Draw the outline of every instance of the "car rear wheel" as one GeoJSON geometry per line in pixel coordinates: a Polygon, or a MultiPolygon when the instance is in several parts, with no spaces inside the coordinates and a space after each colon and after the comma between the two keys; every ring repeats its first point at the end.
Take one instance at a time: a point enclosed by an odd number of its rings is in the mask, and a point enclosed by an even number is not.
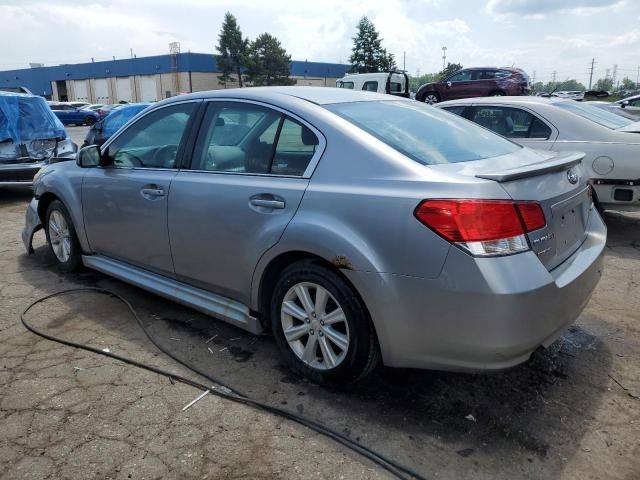
{"type": "Polygon", "coordinates": [[[89,116],[85,119],[85,123],[90,126],[94,124],[96,121],[95,117],[91,116],[89,116]]]}
{"type": "Polygon", "coordinates": [[[439,95],[435,92],[427,92],[422,100],[426,103],[432,105],[440,102],[440,98],[439,95]]]}
{"type": "Polygon", "coordinates": [[[67,210],[61,201],[55,200],[49,205],[46,215],[46,223],[45,232],[47,241],[51,251],[55,257],[60,268],[66,272],[70,272],[78,270],[81,264],[81,251],[74,227],[67,210]]]}
{"type": "Polygon", "coordinates": [[[494,91],[493,91],[487,96],[504,96],[506,95],[505,92],[498,90],[494,91]]]}
{"type": "Polygon", "coordinates": [[[318,384],[333,385],[353,383],[365,377],[373,371],[380,361],[379,349],[372,324],[365,309],[350,285],[336,273],[321,264],[311,261],[303,261],[291,265],[283,271],[274,289],[271,306],[271,325],[278,347],[293,369],[318,384]]]}

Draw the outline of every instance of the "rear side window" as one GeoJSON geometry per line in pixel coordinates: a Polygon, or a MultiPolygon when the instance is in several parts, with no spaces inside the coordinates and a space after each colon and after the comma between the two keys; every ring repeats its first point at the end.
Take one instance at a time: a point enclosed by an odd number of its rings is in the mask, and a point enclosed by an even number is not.
{"type": "Polygon", "coordinates": [[[486,106],[477,106],[472,109],[469,117],[473,122],[478,124],[508,138],[519,139],[527,138],[530,139],[548,139],[552,133],[550,127],[536,116],[524,110],[510,107],[486,106]]]}
{"type": "Polygon", "coordinates": [[[256,104],[233,102],[212,102],[207,109],[197,143],[192,168],[196,170],[228,173],[273,174],[279,175],[302,176],[315,153],[319,142],[317,136],[307,127],[280,112],[256,104]]]}
{"type": "Polygon", "coordinates": [[[393,101],[372,101],[330,104],[324,107],[359,127],[406,156],[422,164],[443,164],[470,161],[494,157],[515,152],[523,148],[511,142],[456,116],[419,102],[397,100],[393,101]]]}
{"type": "Polygon", "coordinates": [[[390,82],[390,92],[393,93],[402,93],[402,84],[398,82],[390,82]]]}
{"type": "Polygon", "coordinates": [[[342,81],[338,82],[338,87],[341,88],[350,89],[354,89],[354,82],[349,82],[342,81]]]}
{"type": "Polygon", "coordinates": [[[494,70],[478,70],[474,72],[473,79],[476,80],[486,80],[495,79],[496,77],[496,71],[494,70]]]}
{"type": "Polygon", "coordinates": [[[366,91],[370,91],[377,92],[378,90],[378,82],[376,81],[368,81],[363,84],[362,90],[366,91]]]}

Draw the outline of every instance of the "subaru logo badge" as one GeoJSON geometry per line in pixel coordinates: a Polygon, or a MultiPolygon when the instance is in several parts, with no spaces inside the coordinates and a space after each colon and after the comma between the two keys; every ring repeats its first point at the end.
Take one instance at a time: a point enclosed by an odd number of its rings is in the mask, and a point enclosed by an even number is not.
{"type": "Polygon", "coordinates": [[[567,172],[567,177],[568,181],[572,184],[576,184],[578,181],[578,175],[573,169],[569,169],[567,172]]]}

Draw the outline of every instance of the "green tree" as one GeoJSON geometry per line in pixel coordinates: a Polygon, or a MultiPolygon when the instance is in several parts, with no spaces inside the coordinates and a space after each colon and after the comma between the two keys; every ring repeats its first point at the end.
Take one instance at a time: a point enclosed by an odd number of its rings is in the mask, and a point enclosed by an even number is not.
{"type": "Polygon", "coordinates": [[[435,82],[439,80],[438,74],[430,73],[415,77],[410,77],[410,89],[413,91],[418,91],[419,87],[425,84],[435,82]]]}
{"type": "Polygon", "coordinates": [[[627,77],[626,77],[624,78],[623,78],[619,86],[621,90],[635,90],[636,88],[636,83],[632,80],[627,77]]]}
{"type": "Polygon", "coordinates": [[[219,54],[215,56],[217,62],[218,68],[222,73],[220,79],[220,83],[226,86],[227,82],[233,81],[231,74],[236,73],[239,87],[243,87],[243,70],[246,66],[247,52],[249,43],[248,39],[243,39],[242,33],[235,17],[230,12],[226,12],[220,33],[218,37],[218,44],[216,48],[219,54]]]}
{"type": "Polygon", "coordinates": [[[613,82],[611,78],[603,78],[605,79],[600,79],[596,82],[594,86],[594,90],[599,90],[612,91],[613,89],[613,82]]]}
{"type": "Polygon", "coordinates": [[[448,62],[446,68],[439,72],[438,75],[438,79],[440,80],[444,80],[464,67],[461,64],[448,62]]]}
{"type": "Polygon", "coordinates": [[[250,44],[247,65],[247,79],[257,86],[269,85],[291,85],[296,82],[289,77],[290,73],[289,64],[291,57],[281,45],[280,41],[275,37],[267,33],[264,33],[259,36],[250,44]]]}
{"type": "Polygon", "coordinates": [[[395,68],[395,61],[393,55],[387,53],[386,49],[382,48],[382,41],[373,23],[365,16],[360,19],[357,26],[358,32],[353,39],[354,43],[351,56],[350,55],[351,72],[360,73],[369,73],[383,71],[388,71],[395,68]]]}

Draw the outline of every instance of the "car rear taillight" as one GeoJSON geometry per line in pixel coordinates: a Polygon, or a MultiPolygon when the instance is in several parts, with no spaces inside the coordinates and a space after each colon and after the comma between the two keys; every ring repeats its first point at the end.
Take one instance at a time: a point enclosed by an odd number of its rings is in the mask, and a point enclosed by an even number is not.
{"type": "Polygon", "coordinates": [[[524,202],[503,200],[449,199],[433,199],[421,201],[413,213],[419,221],[439,235],[475,256],[508,255],[524,251],[530,248],[525,234],[546,226],[546,221],[541,206],[536,202],[524,202]]]}

